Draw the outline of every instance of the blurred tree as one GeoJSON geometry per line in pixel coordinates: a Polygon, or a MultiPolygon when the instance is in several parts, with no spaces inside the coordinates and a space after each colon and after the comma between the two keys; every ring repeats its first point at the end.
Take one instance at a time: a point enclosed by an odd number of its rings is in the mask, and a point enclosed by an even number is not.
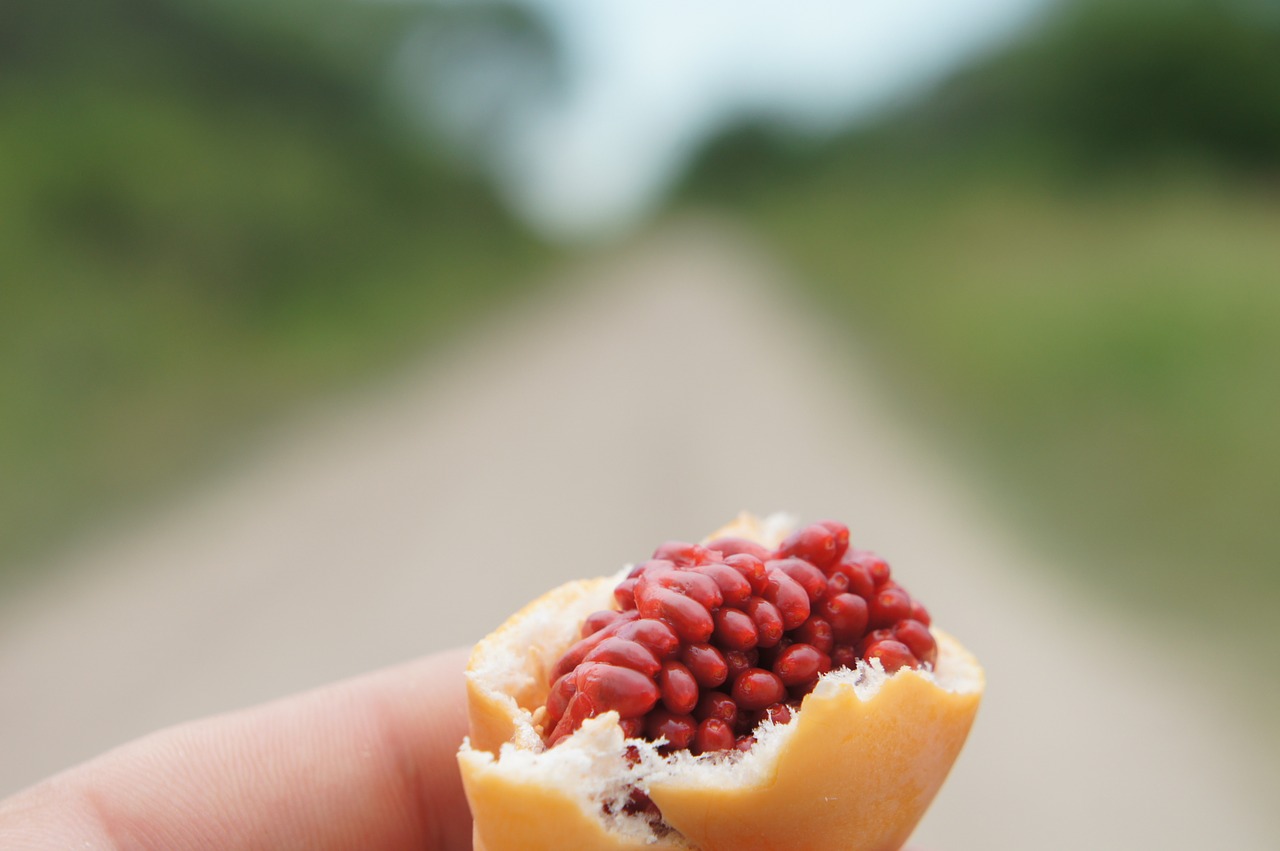
{"type": "Polygon", "coordinates": [[[1280,577],[1274,569],[1280,531],[1272,516],[1280,498],[1280,387],[1274,377],[1280,354],[1280,206],[1274,185],[1280,166],[1280,21],[1275,3],[1213,3],[1194,0],[1068,3],[1026,39],[977,63],[916,103],[831,139],[799,138],[786,127],[746,120],[707,148],[683,189],[684,203],[722,206],[746,217],[814,284],[817,295],[863,343],[900,400],[947,439],[958,440],[1007,486],[1009,511],[1071,553],[1085,580],[1139,608],[1173,604],[1177,624],[1214,621],[1250,646],[1276,646],[1264,614],[1280,600],[1280,577]]]}
{"type": "Polygon", "coordinates": [[[991,132],[1026,131],[1041,144],[1057,143],[1087,167],[1130,165],[1157,157],[1206,157],[1234,167],[1275,169],[1280,163],[1280,21],[1260,14],[1268,4],[1191,0],[1132,0],[1122,3],[1089,0],[1064,6],[1064,12],[1043,35],[961,77],[941,94],[953,101],[953,112],[968,108],[978,118],[997,122],[991,132]]]}
{"type": "MultiPolygon", "coordinates": [[[[459,169],[456,155],[406,117],[386,81],[407,29],[452,26],[449,7],[432,5],[238,0],[216,4],[171,0],[6,0],[0,10],[0,562],[85,522],[104,506],[121,505],[222,456],[257,423],[295,402],[450,333],[465,318],[526,282],[546,253],[514,224],[477,176],[459,169]]],[[[535,22],[496,7],[465,12],[469,26],[482,30],[487,19],[521,50],[523,63],[554,65],[553,45],[535,22]]]]}

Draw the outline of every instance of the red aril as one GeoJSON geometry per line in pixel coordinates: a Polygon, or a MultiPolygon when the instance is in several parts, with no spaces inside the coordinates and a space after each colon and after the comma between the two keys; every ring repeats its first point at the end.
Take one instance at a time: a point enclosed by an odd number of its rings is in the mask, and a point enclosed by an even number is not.
{"type": "Polygon", "coordinates": [[[714,688],[724,683],[728,677],[728,665],[724,654],[718,649],[708,644],[693,644],[683,647],[681,661],[688,667],[698,684],[705,688],[714,688]]]}
{"type": "Polygon", "coordinates": [[[608,610],[603,610],[591,614],[584,622],[580,634],[584,638],[595,633],[604,628],[616,622],[622,617],[622,613],[618,611],[608,610]]]}
{"type": "Polygon", "coordinates": [[[733,537],[715,538],[707,543],[707,548],[721,553],[727,562],[729,557],[741,554],[747,554],[762,562],[769,557],[768,550],[758,543],[741,538],[733,537]]]}
{"type": "Polygon", "coordinates": [[[775,570],[783,572],[794,580],[804,589],[812,604],[826,595],[828,581],[826,575],[814,565],[799,558],[792,557],[782,559],[772,560],[766,563],[766,571],[770,573],[775,570]]]}
{"type": "Polygon", "coordinates": [[[755,623],[747,613],[735,608],[721,608],[714,614],[715,630],[713,636],[715,642],[718,646],[731,650],[747,650],[757,646],[759,634],[755,623]]]}
{"type": "Polygon", "coordinates": [[[700,698],[700,690],[697,682],[687,666],[680,662],[670,661],[663,664],[656,678],[663,704],[670,712],[677,714],[688,714],[697,706],[700,698]]]}
{"type": "Polygon", "coordinates": [[[847,525],[833,520],[825,520],[818,523],[832,533],[835,539],[835,549],[836,553],[835,558],[840,558],[848,549],[850,538],[850,534],[847,525]]]}
{"type": "Polygon", "coordinates": [[[553,667],[544,725],[550,742],[559,740],[588,717],[615,709],[633,730],[642,721],[641,735],[656,739],[660,728],[671,749],[719,750],[734,746],[732,734],[748,734],[764,716],[785,724],[823,675],[835,668],[856,668],[862,660],[877,659],[887,672],[936,661],[937,646],[928,628],[928,612],[891,578],[888,564],[872,552],[848,548],[848,528],[831,520],[800,528],[771,551],[746,539],[722,538],[705,545],[669,541],[656,549],[653,558],[632,568],[614,591],[619,610],[592,613],[582,625],[582,636],[553,667]]]}
{"type": "Polygon", "coordinates": [[[637,586],[636,601],[642,617],[663,620],[669,624],[682,641],[694,643],[705,642],[710,638],[714,629],[714,621],[708,609],[694,600],[674,590],[656,584],[637,586]]]}
{"type": "MultiPolygon", "coordinates": [[[[839,557],[837,534],[822,524],[814,524],[798,530],[781,543],[775,553],[775,558],[782,559],[795,556],[818,568],[824,568],[839,557]]],[[[847,547],[847,528],[844,534],[847,547]]]]}
{"type": "Polygon", "coordinates": [[[656,560],[666,560],[680,566],[687,566],[706,563],[711,560],[711,551],[706,547],[696,544],[678,541],[668,541],[655,548],[652,558],[656,560]]]}
{"type": "Polygon", "coordinates": [[[657,708],[646,717],[645,734],[652,740],[667,739],[666,749],[679,750],[688,748],[692,743],[699,724],[691,715],[677,715],[664,708],[657,708]]]}
{"type": "Polygon", "coordinates": [[[913,656],[921,662],[931,666],[936,662],[937,648],[936,642],[926,625],[914,619],[899,621],[892,629],[895,638],[908,647],[913,656]]]}
{"type": "Polygon", "coordinates": [[[819,613],[830,625],[835,641],[850,644],[858,640],[866,630],[868,623],[868,605],[864,599],[854,594],[843,593],[822,601],[819,607],[819,613]]]}
{"type": "Polygon", "coordinates": [[[740,708],[750,711],[763,709],[771,705],[785,700],[787,696],[785,685],[776,673],[758,668],[749,668],[737,676],[733,681],[731,695],[740,708]]]}
{"type": "Polygon", "coordinates": [[[750,617],[757,629],[757,645],[761,647],[771,647],[777,644],[785,632],[785,624],[776,606],[761,597],[752,597],[744,608],[744,612],[750,617]]]}
{"type": "Polygon", "coordinates": [[[768,583],[768,579],[764,560],[750,554],[735,554],[725,558],[724,563],[742,575],[748,582],[752,590],[753,595],[758,596],[762,594],[768,583]]]}
{"type": "Polygon", "coordinates": [[[694,716],[700,720],[711,718],[716,718],[731,726],[736,725],[739,712],[737,703],[729,695],[719,691],[708,691],[700,699],[694,711],[694,716]]]}
{"type": "Polygon", "coordinates": [[[745,575],[729,565],[724,563],[712,563],[688,569],[690,573],[700,574],[709,578],[716,584],[722,596],[724,606],[734,608],[743,606],[753,593],[750,582],[745,575]]]}
{"type": "Polygon", "coordinates": [[[724,653],[726,663],[728,671],[728,681],[731,683],[744,672],[756,666],[759,660],[759,653],[755,649],[746,651],[729,650],[724,653]]]}
{"type": "Polygon", "coordinates": [[[614,710],[623,718],[642,716],[652,709],[660,698],[660,690],[652,678],[631,669],[602,663],[587,663],[577,667],[576,678],[577,693],[573,700],[587,696],[598,712],[614,710]]]}
{"type": "Polygon", "coordinates": [[[917,661],[907,646],[897,640],[885,639],[874,643],[868,647],[864,657],[868,660],[879,660],[886,673],[893,673],[902,668],[916,665],[917,661]]]}
{"type": "Polygon", "coordinates": [[[793,629],[805,621],[810,615],[810,599],[804,588],[787,574],[779,570],[768,571],[769,580],[762,596],[776,607],[783,620],[784,628],[788,630],[793,629]]]}
{"type": "Polygon", "coordinates": [[[927,627],[931,625],[931,618],[927,609],[918,600],[912,599],[911,618],[923,624],[927,627]]]}
{"type": "Polygon", "coordinates": [[[793,633],[794,641],[811,645],[822,652],[830,655],[835,645],[834,633],[830,622],[819,616],[812,616],[797,628],[793,633]]]}
{"type": "Polygon", "coordinates": [[[693,752],[697,754],[728,750],[733,748],[736,740],[732,726],[724,721],[717,718],[711,717],[700,722],[694,737],[693,752]]]}
{"type": "Polygon", "coordinates": [[[615,635],[642,645],[654,652],[661,659],[670,658],[680,651],[681,643],[673,628],[665,622],[655,619],[631,619],[630,621],[616,626],[615,635]]]}
{"type": "Polygon", "coordinates": [[[911,599],[901,588],[887,587],[879,590],[867,603],[867,607],[870,627],[874,629],[889,627],[901,620],[909,618],[911,613],[911,599]]]}
{"type": "Polygon", "coordinates": [[[783,650],[772,664],[772,670],[786,686],[795,687],[809,682],[831,669],[831,660],[828,655],[805,643],[795,643],[783,650]]]}
{"type": "Polygon", "coordinates": [[[870,570],[864,564],[851,560],[847,556],[833,567],[831,573],[831,580],[834,581],[837,576],[842,577],[846,585],[845,590],[867,599],[873,595],[876,585],[870,570]]]}

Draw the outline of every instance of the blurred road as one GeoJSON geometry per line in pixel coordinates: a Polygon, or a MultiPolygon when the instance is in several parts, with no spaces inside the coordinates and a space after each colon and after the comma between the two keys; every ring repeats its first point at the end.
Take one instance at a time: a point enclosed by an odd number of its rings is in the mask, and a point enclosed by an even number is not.
{"type": "Polygon", "coordinates": [[[0,601],[0,795],[158,726],[255,702],[480,637],[522,603],[559,581],[612,571],[670,537],[696,538],[744,508],[848,519],[858,543],[886,554],[905,583],[988,665],[989,694],[968,748],[915,840],[945,851],[1124,849],[1262,849],[1280,834],[1274,802],[1278,771],[1240,722],[1209,659],[1108,605],[1104,590],[1089,596],[1030,556],[966,481],[895,420],[881,388],[848,360],[850,330],[804,313],[787,296],[784,276],[734,235],[692,221],[628,254],[598,258],[537,302],[515,306],[445,355],[289,427],[198,493],[179,499],[146,524],[63,557],[46,583],[22,589],[0,601]]]}

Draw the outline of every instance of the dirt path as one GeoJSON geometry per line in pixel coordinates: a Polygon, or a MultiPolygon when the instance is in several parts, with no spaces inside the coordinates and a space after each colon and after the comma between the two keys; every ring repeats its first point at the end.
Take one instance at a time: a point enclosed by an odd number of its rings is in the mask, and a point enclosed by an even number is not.
{"type": "Polygon", "coordinates": [[[968,749],[917,838],[947,851],[1123,849],[1262,849],[1280,835],[1272,794],[1280,787],[1274,762],[1260,756],[1224,701],[1213,697],[1214,669],[1182,647],[1060,586],[1016,543],[949,468],[896,426],[869,377],[848,369],[847,348],[834,331],[786,306],[780,276],[727,234],[693,224],[625,257],[604,260],[559,289],[553,299],[495,321],[446,357],[293,428],[215,483],[132,531],[65,558],[51,581],[0,601],[0,795],[158,725],[251,703],[481,636],[519,604],[559,580],[611,571],[669,536],[697,537],[741,508],[852,518],[856,538],[886,554],[949,629],[964,638],[987,665],[991,691],[968,749]]]}

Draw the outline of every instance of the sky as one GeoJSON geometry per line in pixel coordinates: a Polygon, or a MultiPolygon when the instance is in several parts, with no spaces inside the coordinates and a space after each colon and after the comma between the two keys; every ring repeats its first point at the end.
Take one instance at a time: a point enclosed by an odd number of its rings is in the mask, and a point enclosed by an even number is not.
{"type": "Polygon", "coordinates": [[[654,207],[702,142],[736,116],[755,114],[781,118],[803,129],[834,129],[930,86],[960,64],[1025,28],[1052,0],[716,0],[520,0],[547,20],[561,42],[568,75],[568,89],[553,103],[525,117],[492,159],[501,187],[516,210],[548,237],[571,240],[604,236],[625,229],[654,207]]]}

